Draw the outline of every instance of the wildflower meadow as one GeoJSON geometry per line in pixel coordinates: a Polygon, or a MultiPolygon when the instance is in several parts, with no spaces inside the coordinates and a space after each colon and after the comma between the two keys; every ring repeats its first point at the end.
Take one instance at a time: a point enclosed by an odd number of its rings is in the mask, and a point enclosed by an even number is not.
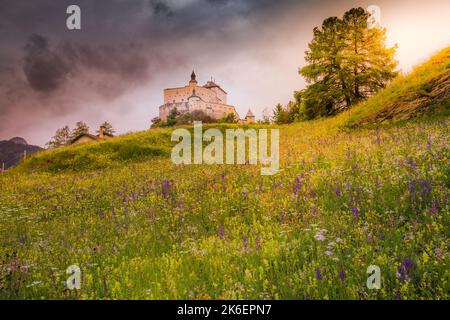
{"type": "MultiPolygon", "coordinates": [[[[163,151],[147,157],[107,162],[99,158],[100,166],[58,167],[46,153],[0,176],[0,260],[0,297],[4,299],[414,299],[446,299],[450,297],[449,221],[450,153],[448,143],[450,136],[450,119],[444,118],[371,128],[347,129],[337,126],[335,118],[279,127],[280,133],[280,173],[272,176],[261,176],[258,165],[174,165],[163,151]],[[81,289],[68,291],[66,268],[77,264],[81,270],[81,289]],[[381,288],[372,291],[366,286],[369,265],[379,266],[381,274],[381,288]]],[[[148,140],[167,139],[170,128],[141,134],[139,138],[148,140]]],[[[81,154],[90,146],[82,146],[77,152],[81,154]]]]}

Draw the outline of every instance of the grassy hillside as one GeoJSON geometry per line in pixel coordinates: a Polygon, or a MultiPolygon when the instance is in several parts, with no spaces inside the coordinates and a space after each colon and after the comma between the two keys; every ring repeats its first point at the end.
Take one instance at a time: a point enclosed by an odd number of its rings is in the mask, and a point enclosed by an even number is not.
{"type": "MultiPolygon", "coordinates": [[[[121,167],[133,163],[137,163],[157,159],[165,159],[170,158],[172,148],[175,143],[171,141],[171,135],[174,129],[157,129],[124,135],[106,141],[46,150],[30,157],[13,170],[16,172],[50,172],[54,173],[61,172],[83,172],[114,167],[121,167]]],[[[228,124],[219,124],[217,125],[205,125],[202,127],[206,130],[211,127],[218,128],[224,132],[227,128],[241,128],[245,129],[249,126],[240,126],[228,124]]],[[[178,127],[185,128],[193,132],[192,126],[178,127]]]]}
{"type": "MultiPolygon", "coordinates": [[[[350,110],[333,118],[297,124],[297,126],[307,128],[319,126],[327,127],[327,130],[336,130],[371,125],[394,123],[400,121],[423,117],[447,117],[450,113],[450,47],[436,54],[430,60],[414,69],[410,74],[398,77],[392,84],[370,99],[361,103],[350,110]]],[[[29,159],[19,167],[18,171],[47,171],[51,172],[70,171],[86,171],[105,168],[113,166],[122,166],[128,163],[146,161],[152,159],[169,157],[172,144],[170,140],[172,129],[155,129],[150,131],[125,135],[106,142],[49,150],[29,159]]],[[[222,124],[218,127],[224,129],[234,126],[222,124]]]]}
{"type": "MultiPolygon", "coordinates": [[[[425,83],[447,72],[445,62],[424,67],[424,76],[413,85],[404,77],[372,99],[337,117],[280,127],[281,172],[274,176],[261,177],[258,165],[174,165],[170,160],[170,129],[160,129],[125,136],[106,142],[43,152],[0,177],[0,257],[0,298],[36,298],[111,299],[126,298],[157,299],[219,298],[278,299],[450,299],[450,202],[450,149],[450,119],[445,116],[381,126],[362,126],[370,115],[375,118],[387,106],[402,100],[408,92],[416,92],[425,83]],[[76,263],[82,268],[82,288],[78,292],[65,290],[66,267],[76,263]],[[382,290],[369,290],[366,286],[368,265],[380,266],[382,278],[382,290]]],[[[408,79],[420,79],[418,68],[408,79]]]]}
{"type": "Polygon", "coordinates": [[[347,118],[347,126],[353,126],[378,123],[389,123],[416,118],[423,116],[448,116],[450,113],[450,46],[435,55],[428,61],[417,67],[409,74],[399,77],[385,89],[372,98],[360,104],[353,108],[341,117],[347,118]]]}
{"type": "Polygon", "coordinates": [[[41,152],[30,158],[19,166],[16,170],[21,172],[34,171],[45,171],[52,172],[71,171],[75,172],[80,171],[86,171],[105,168],[119,165],[122,166],[129,163],[158,158],[162,158],[170,156],[171,145],[170,138],[170,131],[166,130],[155,129],[150,132],[142,132],[124,135],[107,141],[82,145],[69,146],[56,149],[52,149],[41,152]]]}

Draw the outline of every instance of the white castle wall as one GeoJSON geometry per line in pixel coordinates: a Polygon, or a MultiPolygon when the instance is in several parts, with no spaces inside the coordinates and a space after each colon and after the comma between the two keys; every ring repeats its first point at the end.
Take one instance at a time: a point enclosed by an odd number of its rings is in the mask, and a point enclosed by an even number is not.
{"type": "Polygon", "coordinates": [[[210,116],[215,119],[219,119],[230,113],[235,113],[238,119],[239,116],[233,106],[227,104],[227,94],[220,88],[212,82],[208,82],[206,86],[210,87],[198,86],[196,80],[192,81],[186,86],[178,88],[169,88],[164,90],[164,105],[159,107],[159,116],[162,121],[167,121],[167,117],[175,107],[180,113],[191,112],[195,110],[201,110],[210,116]],[[191,98],[194,94],[200,98],[200,100],[191,98]]]}

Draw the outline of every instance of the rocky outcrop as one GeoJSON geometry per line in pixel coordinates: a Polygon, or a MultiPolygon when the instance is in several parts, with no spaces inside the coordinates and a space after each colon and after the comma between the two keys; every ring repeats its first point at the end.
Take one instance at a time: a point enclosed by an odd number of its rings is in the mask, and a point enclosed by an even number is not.
{"type": "Polygon", "coordinates": [[[386,105],[383,109],[372,115],[361,120],[359,124],[374,123],[381,123],[392,120],[407,120],[435,113],[438,109],[447,104],[450,103],[450,70],[434,78],[430,81],[423,85],[417,90],[412,91],[402,95],[392,103],[386,105]]]}

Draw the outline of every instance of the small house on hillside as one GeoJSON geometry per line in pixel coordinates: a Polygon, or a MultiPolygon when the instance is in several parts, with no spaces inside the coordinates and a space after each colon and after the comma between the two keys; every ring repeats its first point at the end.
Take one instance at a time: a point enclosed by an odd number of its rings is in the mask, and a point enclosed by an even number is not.
{"type": "Polygon", "coordinates": [[[99,134],[95,135],[90,134],[88,133],[84,133],[79,135],[73,139],[70,143],[72,145],[90,143],[88,142],[102,141],[107,140],[114,137],[115,136],[106,132],[105,131],[105,127],[101,126],[99,130],[99,134]]]}

